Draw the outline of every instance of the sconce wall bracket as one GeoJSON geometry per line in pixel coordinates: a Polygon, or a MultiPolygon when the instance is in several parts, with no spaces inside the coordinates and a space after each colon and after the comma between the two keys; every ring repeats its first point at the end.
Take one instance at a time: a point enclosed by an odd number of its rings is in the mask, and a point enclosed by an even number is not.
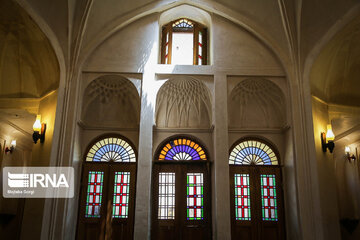
{"type": "Polygon", "coordinates": [[[37,132],[39,131],[34,131],[33,135],[32,135],[34,143],[35,143],[35,145],[40,138],[40,143],[43,143],[45,140],[46,126],[47,125],[43,123],[41,126],[41,133],[37,132]]]}
{"type": "Polygon", "coordinates": [[[326,143],[326,136],[325,132],[322,132],[321,135],[321,140],[322,148],[323,152],[326,152],[326,149],[329,149],[330,153],[333,153],[333,150],[335,146],[335,143],[332,141],[328,141],[328,143],[326,143]]]}
{"type": "Polygon", "coordinates": [[[11,148],[7,147],[5,149],[5,153],[12,153],[14,149],[14,146],[9,147],[11,148]]]}

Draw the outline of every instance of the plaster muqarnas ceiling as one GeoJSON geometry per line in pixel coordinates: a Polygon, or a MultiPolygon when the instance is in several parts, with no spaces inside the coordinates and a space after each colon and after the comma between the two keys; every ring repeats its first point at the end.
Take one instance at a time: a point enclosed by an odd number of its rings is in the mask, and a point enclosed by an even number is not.
{"type": "Polygon", "coordinates": [[[18,5],[12,1],[6,0],[1,0],[0,3],[0,97],[5,98],[26,98],[41,97],[45,95],[49,92],[58,88],[59,82],[59,68],[55,54],[49,41],[37,25],[25,11],[18,5]]]}
{"type": "Polygon", "coordinates": [[[335,35],[323,49],[316,60],[313,66],[310,77],[311,81],[311,88],[312,94],[330,103],[355,106],[360,106],[360,25],[360,15],[335,35]]]}

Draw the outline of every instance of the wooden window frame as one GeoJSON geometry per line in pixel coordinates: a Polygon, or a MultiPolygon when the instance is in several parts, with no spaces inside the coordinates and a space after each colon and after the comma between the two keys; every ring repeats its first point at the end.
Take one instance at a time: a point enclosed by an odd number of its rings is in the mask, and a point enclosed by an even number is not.
{"type": "Polygon", "coordinates": [[[281,162],[279,154],[274,145],[265,139],[254,137],[248,137],[244,138],[241,138],[232,145],[229,151],[229,156],[235,147],[240,143],[249,140],[254,140],[266,144],[274,153],[277,159],[277,165],[229,164],[230,203],[231,229],[231,239],[236,239],[241,238],[253,240],[262,239],[276,239],[283,240],[286,238],[285,217],[285,210],[281,168],[281,162]],[[260,182],[260,176],[263,174],[268,174],[275,175],[276,187],[277,203],[278,221],[268,221],[262,219],[261,189],[260,182]],[[235,188],[234,175],[236,174],[249,174],[251,216],[251,220],[236,220],[235,209],[235,188]],[[271,238],[271,233],[277,234],[275,238],[271,238]]]}
{"type": "Polygon", "coordinates": [[[81,176],[79,202],[78,203],[78,218],[76,230],[76,239],[83,239],[85,235],[88,240],[89,238],[88,233],[93,233],[90,239],[106,239],[108,229],[111,229],[112,235],[120,236],[123,239],[133,238],[134,232],[135,209],[136,193],[137,171],[137,150],[131,141],[127,138],[118,134],[106,134],[98,137],[89,144],[83,156],[82,172],[81,176]],[[132,148],[135,154],[136,162],[116,162],[112,161],[106,162],[94,162],[86,161],[87,154],[94,144],[103,139],[108,138],[109,137],[120,138],[128,143],[132,148]],[[88,180],[88,175],[89,171],[100,171],[104,172],[102,196],[102,200],[99,218],[89,217],[85,217],[85,206],[87,194],[88,180]],[[127,218],[112,218],[115,172],[130,172],[129,194],[128,207],[128,214],[127,218]],[[129,226],[129,231],[123,231],[124,226],[129,226]],[[112,226],[105,226],[110,222],[112,226]],[[110,206],[107,205],[111,202],[110,206]]]}
{"type": "Polygon", "coordinates": [[[151,239],[190,239],[190,235],[195,234],[199,231],[203,233],[203,237],[198,239],[211,239],[212,235],[212,213],[211,208],[212,204],[211,183],[211,176],[209,155],[206,148],[204,146],[199,140],[187,135],[176,135],[164,140],[159,146],[155,152],[154,156],[152,172],[152,185],[151,189],[152,199],[152,211],[151,220],[152,224],[151,231],[151,239]],[[206,157],[206,160],[159,160],[160,153],[164,146],[172,140],[185,138],[192,141],[193,141],[200,146],[205,153],[206,157]],[[187,173],[203,173],[203,189],[204,193],[203,204],[203,220],[187,220],[186,179],[187,173]],[[171,172],[175,173],[175,219],[158,219],[159,193],[159,172],[171,172]]]}
{"type": "Polygon", "coordinates": [[[203,25],[192,20],[190,20],[193,24],[193,31],[181,30],[177,30],[172,27],[173,24],[179,20],[184,18],[180,18],[167,24],[162,27],[161,46],[161,64],[171,64],[172,48],[172,38],[173,32],[193,32],[193,65],[199,65],[199,60],[198,62],[199,56],[199,32],[202,32],[202,37],[203,41],[202,46],[202,51],[200,55],[202,59],[202,65],[208,65],[208,45],[207,28],[203,25]],[[168,53],[166,57],[166,45],[168,48],[168,53]],[[167,33],[169,37],[167,43],[166,39],[167,33]]]}

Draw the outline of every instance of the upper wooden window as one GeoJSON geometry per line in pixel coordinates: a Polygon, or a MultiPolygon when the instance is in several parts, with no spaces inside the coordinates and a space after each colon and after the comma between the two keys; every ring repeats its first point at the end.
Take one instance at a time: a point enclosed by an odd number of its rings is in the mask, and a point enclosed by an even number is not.
{"type": "Polygon", "coordinates": [[[163,26],[162,31],[161,61],[162,64],[170,64],[193,65],[207,65],[207,29],[202,25],[186,18],[182,18],[167,24],[163,26]]]}

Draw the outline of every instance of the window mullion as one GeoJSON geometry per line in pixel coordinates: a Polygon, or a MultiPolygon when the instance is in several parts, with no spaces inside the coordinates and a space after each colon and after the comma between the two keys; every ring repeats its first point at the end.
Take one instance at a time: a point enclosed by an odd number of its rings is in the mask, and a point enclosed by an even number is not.
{"type": "Polygon", "coordinates": [[[193,63],[194,65],[198,65],[198,53],[199,55],[198,48],[199,50],[198,45],[198,40],[199,40],[198,36],[199,32],[199,27],[198,25],[194,25],[193,40],[193,63]]]}

